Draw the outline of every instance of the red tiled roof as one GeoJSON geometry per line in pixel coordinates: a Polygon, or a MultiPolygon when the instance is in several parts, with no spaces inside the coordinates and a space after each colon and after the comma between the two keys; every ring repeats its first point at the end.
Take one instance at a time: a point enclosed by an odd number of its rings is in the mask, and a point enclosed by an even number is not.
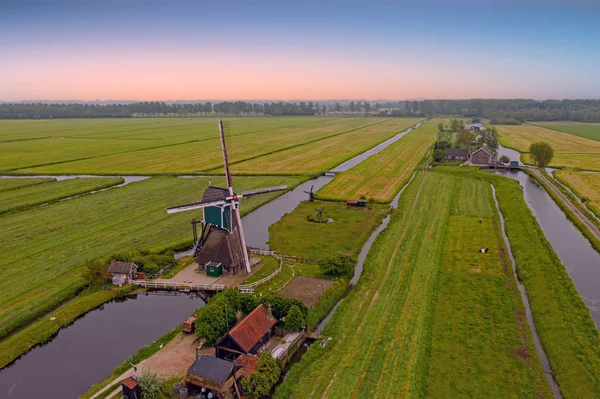
{"type": "Polygon", "coordinates": [[[121,383],[131,390],[132,390],[136,388],[137,387],[139,383],[132,377],[130,377],[128,378],[121,383]]]}
{"type": "Polygon", "coordinates": [[[254,347],[271,328],[275,325],[276,321],[275,317],[269,316],[267,311],[263,305],[261,304],[249,314],[239,323],[230,330],[229,334],[241,348],[248,352],[254,347]]]}
{"type": "Polygon", "coordinates": [[[256,356],[248,354],[243,354],[237,358],[234,362],[237,366],[238,365],[242,366],[242,371],[244,376],[248,377],[258,369],[258,363],[259,359],[256,356]]]}

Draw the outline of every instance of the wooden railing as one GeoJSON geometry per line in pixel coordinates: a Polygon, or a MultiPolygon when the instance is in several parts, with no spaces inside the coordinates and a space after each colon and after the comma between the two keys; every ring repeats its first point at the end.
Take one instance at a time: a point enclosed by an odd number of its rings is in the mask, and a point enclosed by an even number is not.
{"type": "Polygon", "coordinates": [[[185,284],[179,283],[165,282],[143,281],[135,280],[130,282],[133,284],[144,288],[153,289],[171,290],[186,291],[221,291],[225,290],[228,286],[221,284],[185,284]]]}
{"type": "MultiPolygon", "coordinates": [[[[267,282],[271,280],[277,276],[282,270],[283,264],[283,259],[279,256],[273,252],[271,252],[271,257],[272,256],[279,260],[279,268],[270,275],[252,283],[238,285],[238,290],[244,293],[254,293],[254,287],[258,286],[267,282]]],[[[269,252],[271,251],[261,251],[264,252],[269,252]]]]}

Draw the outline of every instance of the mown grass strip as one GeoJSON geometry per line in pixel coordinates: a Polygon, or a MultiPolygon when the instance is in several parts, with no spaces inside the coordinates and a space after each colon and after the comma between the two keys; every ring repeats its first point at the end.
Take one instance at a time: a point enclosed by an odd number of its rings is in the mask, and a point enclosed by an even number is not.
{"type": "Polygon", "coordinates": [[[20,189],[22,188],[51,182],[56,181],[56,179],[52,178],[0,178],[0,193],[13,190],[20,189]]]}
{"type": "Polygon", "coordinates": [[[587,212],[591,212],[598,218],[600,218],[600,174],[577,171],[565,170],[562,170],[553,172],[553,175],[558,181],[571,190],[581,201],[585,203],[585,208],[587,212]]]}
{"type": "Polygon", "coordinates": [[[22,211],[41,204],[49,204],[70,197],[80,195],[94,191],[111,187],[125,182],[123,178],[77,178],[47,183],[46,184],[30,186],[6,192],[0,193],[0,215],[9,212],[22,211]]]}

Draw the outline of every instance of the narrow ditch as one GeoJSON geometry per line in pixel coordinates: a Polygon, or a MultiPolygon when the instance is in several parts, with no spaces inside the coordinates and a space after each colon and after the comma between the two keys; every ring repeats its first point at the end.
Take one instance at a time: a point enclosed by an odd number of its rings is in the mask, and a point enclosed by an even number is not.
{"type": "Polygon", "coordinates": [[[517,274],[516,263],[513,255],[512,248],[505,229],[505,221],[497,200],[495,186],[491,184],[495,205],[499,216],[502,234],[507,250],[510,259],[514,277],[525,308],[526,319],[530,329],[538,357],[542,365],[542,368],[552,391],[555,399],[561,399],[563,398],[558,384],[555,378],[547,356],[543,348],[536,330],[528,297],[524,286],[519,279],[517,274]]]}

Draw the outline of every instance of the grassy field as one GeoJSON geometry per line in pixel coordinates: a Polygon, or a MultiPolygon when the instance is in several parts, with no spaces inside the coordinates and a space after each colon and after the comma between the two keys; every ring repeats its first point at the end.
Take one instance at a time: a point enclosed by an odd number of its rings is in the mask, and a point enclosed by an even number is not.
{"type": "Polygon", "coordinates": [[[350,170],[336,175],[333,181],[324,186],[318,193],[319,198],[338,200],[357,199],[362,195],[380,202],[390,202],[400,189],[406,182],[428,150],[436,140],[438,130],[437,125],[442,120],[434,119],[426,123],[419,128],[411,132],[378,154],[374,155],[350,170]]]}
{"type": "Polygon", "coordinates": [[[535,122],[534,124],[545,128],[562,132],[571,134],[585,138],[600,141],[600,123],[592,123],[572,122],[558,121],[556,122],[535,122]]]}
{"type": "Polygon", "coordinates": [[[18,189],[39,184],[42,184],[54,181],[57,179],[51,178],[10,178],[4,179],[3,177],[0,181],[0,192],[4,192],[18,189]]]}
{"type": "Polygon", "coordinates": [[[600,217],[600,174],[568,170],[561,170],[554,173],[555,177],[556,177],[573,191],[582,199],[584,199],[587,207],[599,217],[600,217]]]}
{"type": "Polygon", "coordinates": [[[292,369],[276,393],[276,398],[423,397],[551,397],[541,367],[535,355],[525,360],[514,349],[524,348],[534,354],[528,329],[519,324],[519,313],[523,308],[517,292],[509,287],[510,273],[504,272],[506,257],[499,233],[496,216],[492,213],[490,191],[484,183],[437,173],[420,173],[400,200],[400,208],[393,215],[389,226],[379,237],[368,256],[363,276],[338,309],[322,335],[334,338],[323,351],[315,344],[292,369]],[[483,243],[497,251],[483,261],[477,250],[483,243]],[[463,194],[472,201],[459,201],[463,194]],[[477,224],[479,218],[485,219],[485,224],[477,224]]]}
{"type": "Polygon", "coordinates": [[[361,249],[363,244],[389,211],[389,207],[382,205],[373,205],[372,209],[364,208],[346,208],[345,203],[316,201],[316,202],[303,202],[291,213],[285,216],[269,228],[270,239],[269,244],[271,248],[281,254],[317,260],[323,257],[334,254],[345,254],[353,256],[357,256],[361,249]],[[317,209],[325,208],[324,219],[333,218],[333,223],[317,223],[308,221],[307,217],[315,217],[317,209]]]}
{"type": "MultiPolygon", "coordinates": [[[[65,198],[90,192],[96,190],[113,186],[123,182],[123,178],[79,178],[31,185],[21,188],[8,191],[0,192],[0,214],[19,210],[23,210],[38,205],[57,201],[65,198]]],[[[29,180],[27,179],[2,179],[5,180],[29,180]]]]}
{"type": "MultiPolygon", "coordinates": [[[[0,121],[0,170],[36,174],[178,174],[206,172],[219,173],[222,161],[216,119],[212,118],[168,119],[127,119],[104,121],[81,119],[54,121],[47,121],[43,124],[32,121],[0,121]]],[[[228,118],[231,122],[231,135],[227,141],[234,173],[285,174],[297,174],[323,171],[371,147],[416,123],[418,118],[352,118],[296,117],[256,118],[228,118]],[[273,158],[272,154],[279,151],[290,151],[284,155],[273,158]],[[335,156],[323,157],[331,148],[335,148],[335,156]]]]}
{"type": "MultiPolygon", "coordinates": [[[[26,212],[11,213],[0,216],[0,243],[0,268],[2,275],[0,282],[0,337],[21,326],[73,296],[85,283],[80,274],[82,266],[86,260],[107,256],[120,250],[138,248],[151,248],[157,250],[191,243],[190,218],[201,217],[202,213],[192,212],[170,215],[165,212],[166,207],[199,199],[208,184],[205,178],[187,179],[160,177],[146,180],[95,194],[34,208],[26,212]]],[[[239,190],[284,184],[292,186],[299,182],[299,178],[279,177],[262,177],[258,178],[237,178],[235,183],[239,190]]],[[[242,200],[242,213],[246,213],[275,197],[276,193],[242,200]]],[[[224,183],[219,179],[213,179],[215,184],[224,183]]]]}
{"type": "Polygon", "coordinates": [[[548,129],[543,127],[527,124],[514,126],[497,126],[500,137],[500,143],[504,146],[515,149],[523,153],[522,160],[528,163],[531,162],[527,153],[531,143],[543,141],[547,142],[553,147],[555,154],[552,162],[550,166],[561,167],[579,168],[589,170],[600,170],[600,142],[581,137],[571,134],[548,129]]]}

